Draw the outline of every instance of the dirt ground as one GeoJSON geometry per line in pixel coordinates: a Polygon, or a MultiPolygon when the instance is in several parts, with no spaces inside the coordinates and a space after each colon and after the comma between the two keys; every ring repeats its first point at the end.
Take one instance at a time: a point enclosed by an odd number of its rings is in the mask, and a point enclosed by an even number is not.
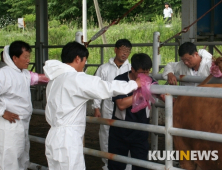
{"type": "MultiPolygon", "coordinates": [[[[45,138],[48,132],[50,126],[47,123],[44,116],[36,115],[32,115],[30,126],[29,134],[32,135],[40,137],[45,138]]],[[[99,129],[99,125],[95,124],[87,123],[86,127],[85,138],[85,147],[95,149],[100,151],[98,134],[99,129]]],[[[45,145],[34,142],[31,142],[30,155],[30,161],[34,163],[36,163],[40,165],[47,166],[47,161],[45,155],[45,145]]],[[[102,164],[101,158],[87,155],[85,155],[86,170],[102,170],[103,162],[102,164]]],[[[164,136],[160,136],[159,139],[159,145],[158,143],[159,150],[163,150],[165,146],[164,141],[164,136]]]]}

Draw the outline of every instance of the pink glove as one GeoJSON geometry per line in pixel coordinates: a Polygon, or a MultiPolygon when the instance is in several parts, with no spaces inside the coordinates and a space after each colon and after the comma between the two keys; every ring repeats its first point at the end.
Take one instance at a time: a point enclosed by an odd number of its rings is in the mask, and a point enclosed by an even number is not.
{"type": "Polygon", "coordinates": [[[45,84],[46,84],[50,81],[49,80],[44,74],[40,74],[36,73],[30,71],[31,78],[31,82],[30,85],[45,84]]]}
{"type": "Polygon", "coordinates": [[[210,69],[210,73],[215,77],[222,77],[222,74],[219,68],[215,63],[215,60],[214,62],[213,60],[212,65],[210,69]]]}
{"type": "Polygon", "coordinates": [[[147,105],[150,110],[151,108],[150,102],[152,103],[156,102],[155,101],[150,91],[150,85],[153,84],[158,84],[155,82],[156,83],[152,83],[152,78],[142,73],[139,73],[138,76],[140,78],[141,82],[141,88],[140,88],[133,92],[133,102],[131,112],[134,113],[138,112],[138,111],[147,107],[147,105]]]}

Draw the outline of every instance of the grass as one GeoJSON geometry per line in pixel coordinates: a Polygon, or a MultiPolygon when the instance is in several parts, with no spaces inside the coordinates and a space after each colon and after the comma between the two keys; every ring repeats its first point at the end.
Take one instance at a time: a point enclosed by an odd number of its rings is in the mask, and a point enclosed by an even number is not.
{"type": "MultiPolygon", "coordinates": [[[[143,21],[138,22],[136,17],[132,23],[126,23],[123,19],[119,24],[110,27],[105,34],[108,44],[114,44],[118,39],[125,38],[129,39],[133,43],[153,43],[153,33],[157,31],[160,32],[160,41],[162,42],[171,37],[177,33],[181,31],[181,18],[179,15],[173,17],[171,27],[166,27],[163,20],[161,16],[156,16],[156,18],[153,22],[149,22],[143,21]]],[[[48,41],[49,45],[65,45],[66,43],[75,39],[75,33],[82,30],[81,28],[77,28],[77,25],[74,21],[66,25],[61,25],[58,21],[54,20],[49,22],[48,37],[48,41]]],[[[36,36],[34,24],[26,24],[32,26],[26,28],[24,32],[15,25],[10,25],[4,28],[0,29],[0,47],[8,44],[15,40],[23,40],[27,42],[31,45],[34,45],[36,40],[35,36],[36,36]]],[[[165,47],[160,47],[161,61],[161,65],[165,65],[169,62],[175,61],[175,47],[165,47]]],[[[88,62],[90,64],[100,64],[100,48],[88,48],[90,56],[89,55],[88,62]]],[[[151,47],[133,47],[129,59],[135,53],[141,52],[146,53],[152,58],[153,52],[151,47]]],[[[49,59],[60,59],[61,48],[57,48],[53,49],[49,48],[49,59]]],[[[104,62],[108,62],[109,58],[116,56],[113,48],[105,48],[104,53],[104,62]]],[[[88,30],[87,35],[89,40],[95,33],[99,32],[99,28],[92,24],[88,24],[88,30]]],[[[97,67],[90,67],[87,69],[87,73],[93,75],[97,67]]],[[[100,37],[94,41],[90,43],[91,45],[96,44],[102,44],[102,37],[100,37]]],[[[31,61],[34,62],[34,49],[33,49],[31,61]]],[[[110,24],[108,23],[104,23],[104,27],[110,24]]],[[[170,41],[174,43],[174,39],[170,41]]]]}

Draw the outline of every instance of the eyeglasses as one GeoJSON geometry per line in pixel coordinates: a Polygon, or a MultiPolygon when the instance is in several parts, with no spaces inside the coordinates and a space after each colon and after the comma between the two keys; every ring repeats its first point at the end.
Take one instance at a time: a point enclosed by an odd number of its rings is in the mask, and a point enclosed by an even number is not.
{"type": "Polygon", "coordinates": [[[181,60],[185,63],[187,62],[191,62],[193,59],[194,55],[195,54],[191,55],[187,57],[188,56],[185,57],[181,57],[181,60]]]}
{"type": "Polygon", "coordinates": [[[121,47],[117,49],[124,53],[129,54],[131,53],[131,49],[129,48],[123,47],[121,47]]]}

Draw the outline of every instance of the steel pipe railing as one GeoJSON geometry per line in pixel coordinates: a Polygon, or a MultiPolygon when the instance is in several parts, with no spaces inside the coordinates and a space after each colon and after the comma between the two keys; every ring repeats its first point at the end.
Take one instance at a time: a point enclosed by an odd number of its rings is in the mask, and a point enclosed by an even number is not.
{"type": "Polygon", "coordinates": [[[41,115],[45,115],[45,110],[39,109],[33,109],[33,114],[41,115]]]}
{"type": "MultiPolygon", "coordinates": [[[[165,146],[166,150],[173,151],[173,139],[172,135],[187,137],[212,141],[218,142],[222,142],[222,135],[220,134],[205,132],[201,132],[192,130],[173,128],[172,115],[173,117],[173,104],[172,95],[196,96],[203,97],[213,97],[222,98],[222,93],[221,89],[217,88],[203,87],[171,86],[155,85],[151,85],[150,89],[152,93],[157,94],[167,94],[165,99],[166,99],[165,105],[166,111],[166,126],[149,125],[131,122],[123,122],[125,121],[106,119],[86,116],[86,121],[90,123],[94,123],[120,127],[132,129],[139,130],[147,131],[155,133],[165,134],[166,139],[165,146]]],[[[102,157],[116,161],[127,163],[146,168],[157,169],[180,170],[182,169],[173,167],[173,160],[165,160],[165,165],[155,163],[122,156],[105,152],[95,150],[87,148],[84,148],[84,153],[87,154],[99,157],[102,157]]],[[[153,77],[159,80],[163,79],[161,74],[159,74],[160,57],[159,52],[159,33],[155,31],[154,36],[154,43],[135,44],[132,45],[137,46],[142,46],[146,44],[146,46],[153,46],[153,51],[154,55],[153,62],[153,77]]],[[[199,83],[203,81],[206,77],[180,76],[176,76],[179,81],[190,81],[195,83],[199,83]]],[[[44,143],[45,139],[30,135],[30,141],[36,141],[34,142],[44,143]]],[[[99,47],[103,49],[103,47],[114,47],[114,45],[106,45],[91,45],[88,47],[99,47]]],[[[44,115],[44,111],[39,109],[34,109],[33,112],[40,115],[44,115]]],[[[154,106],[159,106],[163,107],[163,103],[156,102],[154,106]]],[[[178,45],[178,43],[171,43],[167,44],[173,46],[178,45]]],[[[42,48],[50,48],[48,45],[42,48]]]]}
{"type": "Polygon", "coordinates": [[[49,170],[48,167],[47,167],[33,163],[31,162],[28,168],[32,170],[49,170]]]}
{"type": "Polygon", "coordinates": [[[151,85],[150,92],[156,94],[168,94],[175,95],[186,96],[207,97],[222,98],[222,92],[221,88],[205,87],[198,87],[188,86],[184,86],[164,85],[151,85]]]}
{"type": "Polygon", "coordinates": [[[164,170],[165,168],[165,166],[160,164],[147,161],[141,160],[140,160],[133,158],[123,156],[109,153],[101,151],[93,150],[95,149],[84,148],[84,153],[90,155],[98,157],[106,158],[111,160],[133,165],[145,168],[153,169],[164,170]]]}
{"type": "MultiPolygon", "coordinates": [[[[95,156],[97,157],[101,157],[116,161],[121,162],[128,164],[132,164],[136,166],[147,168],[148,168],[159,170],[165,170],[165,166],[157,163],[155,163],[148,161],[140,160],[133,158],[131,158],[123,156],[110,153],[105,152],[92,149],[84,147],[84,154],[95,156]]],[[[30,140],[31,141],[36,142],[44,144],[45,143],[45,139],[43,138],[30,135],[29,134],[30,140]]],[[[179,168],[178,168],[174,168],[170,170],[183,170],[179,168]]],[[[37,164],[33,164],[33,166],[35,165],[37,164]]],[[[47,169],[48,168],[44,167],[45,168],[47,169]]],[[[42,170],[41,168],[40,170],[42,170]]],[[[45,170],[44,168],[43,170],[45,170]]]]}
{"type": "MultiPolygon", "coordinates": [[[[138,123],[131,122],[119,121],[121,120],[106,119],[95,117],[86,116],[86,122],[91,123],[101,124],[113,126],[126,128],[130,129],[146,131],[150,131],[151,132],[165,134],[165,128],[160,126],[150,125],[138,123]]],[[[36,114],[40,115],[44,115],[44,110],[37,109],[33,109],[33,113],[36,114]]]]}
{"type": "Polygon", "coordinates": [[[45,138],[37,137],[38,136],[29,135],[30,142],[31,141],[33,141],[38,143],[45,144],[45,138]]]}
{"type": "MultiPolygon", "coordinates": [[[[92,149],[86,148],[84,146],[84,154],[92,155],[93,156],[102,157],[116,161],[122,162],[125,163],[129,163],[138,166],[146,168],[151,168],[158,167],[158,169],[164,169],[165,166],[159,164],[146,161],[136,159],[123,156],[118,155],[105,152],[92,149]]],[[[45,144],[45,139],[43,138],[30,135],[29,134],[30,141],[36,142],[40,143],[45,144]]]]}
{"type": "Polygon", "coordinates": [[[102,118],[94,117],[87,116],[86,119],[87,122],[90,123],[101,124],[113,126],[126,128],[131,129],[145,131],[153,132],[156,133],[165,134],[165,128],[162,126],[149,125],[145,124],[129,122],[121,121],[120,120],[106,119],[102,118]]]}
{"type": "Polygon", "coordinates": [[[222,134],[208,132],[204,132],[192,130],[176,128],[169,128],[168,131],[171,135],[185,137],[197,139],[212,141],[217,142],[222,142],[222,134]]]}
{"type": "MultiPolygon", "coordinates": [[[[203,76],[199,76],[183,75],[175,75],[178,81],[185,82],[200,83],[204,81],[207,77],[203,76]]],[[[151,74],[151,76],[157,80],[165,80],[162,75],[163,74],[156,73],[158,74],[151,74]]],[[[157,67],[159,67],[158,65],[157,67]]]]}

